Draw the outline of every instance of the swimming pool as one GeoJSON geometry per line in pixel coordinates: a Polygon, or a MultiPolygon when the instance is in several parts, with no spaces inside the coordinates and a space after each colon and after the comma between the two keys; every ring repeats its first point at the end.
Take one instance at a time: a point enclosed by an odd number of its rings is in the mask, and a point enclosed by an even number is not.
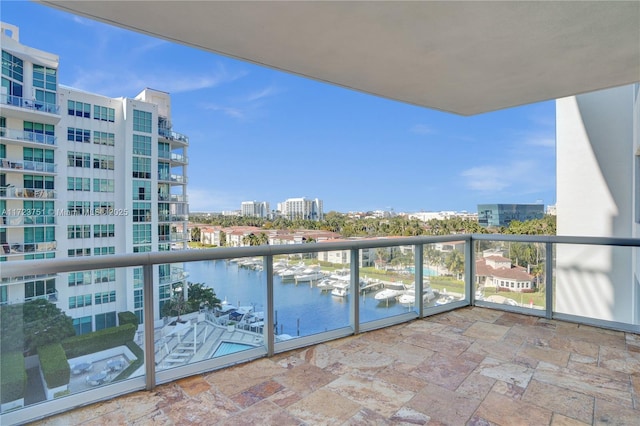
{"type": "Polygon", "coordinates": [[[211,357],[217,357],[234,353],[254,348],[255,346],[239,343],[223,341],[216,349],[211,357]]]}

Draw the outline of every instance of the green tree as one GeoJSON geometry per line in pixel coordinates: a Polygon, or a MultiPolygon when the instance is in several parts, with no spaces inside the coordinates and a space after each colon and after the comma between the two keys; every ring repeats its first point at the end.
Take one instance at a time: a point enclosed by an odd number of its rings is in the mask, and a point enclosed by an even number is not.
{"type": "Polygon", "coordinates": [[[52,343],[56,343],[76,334],[73,324],[73,320],[54,304],[44,299],[36,299],[21,304],[17,304],[0,306],[0,321],[2,328],[0,343],[0,348],[2,352],[20,351],[30,355],[35,354],[38,347],[52,343]]]}
{"type": "Polygon", "coordinates": [[[460,251],[456,250],[452,250],[446,257],[445,261],[445,265],[449,271],[457,276],[459,276],[464,273],[464,257],[460,251]]]}
{"type": "Polygon", "coordinates": [[[187,300],[184,299],[184,291],[177,291],[172,298],[163,305],[161,316],[177,316],[179,321],[181,315],[198,311],[202,308],[208,307],[211,308],[220,307],[221,300],[217,298],[214,290],[202,283],[195,283],[187,282],[187,300]]]}
{"type": "Polygon", "coordinates": [[[190,233],[191,241],[198,242],[202,241],[201,240],[201,230],[199,227],[195,227],[193,228],[192,228],[190,233]]]}

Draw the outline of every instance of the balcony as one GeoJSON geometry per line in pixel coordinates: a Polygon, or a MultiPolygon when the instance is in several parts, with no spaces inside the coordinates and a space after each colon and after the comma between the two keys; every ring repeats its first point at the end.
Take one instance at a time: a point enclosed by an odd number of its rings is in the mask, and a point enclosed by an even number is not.
{"type": "Polygon", "coordinates": [[[159,214],[158,217],[158,221],[161,222],[181,222],[188,221],[188,215],[170,214],[159,214]]]}
{"type": "MultiPolygon", "coordinates": [[[[0,216],[0,225],[11,227],[20,227],[34,225],[40,226],[43,225],[55,225],[57,222],[55,215],[6,215],[4,216],[0,216]]],[[[26,208],[25,211],[29,211],[26,208]]],[[[16,211],[19,209],[15,209],[16,211]]]]}
{"type": "Polygon", "coordinates": [[[33,99],[27,99],[20,97],[2,94],[0,97],[0,104],[25,110],[40,113],[46,113],[56,115],[60,114],[58,105],[45,102],[33,99]]]}
{"type": "Polygon", "coordinates": [[[56,136],[33,132],[14,129],[0,128],[0,137],[14,140],[22,143],[26,141],[25,145],[36,144],[42,145],[57,146],[57,141],[56,136]]]}
{"type": "MultiPolygon", "coordinates": [[[[62,397],[0,414],[3,424],[22,423],[64,412],[53,421],[62,423],[106,420],[109,414],[124,423],[158,418],[178,422],[186,413],[204,423],[212,415],[239,422],[289,419],[294,423],[391,423],[396,422],[462,424],[549,424],[560,417],[589,424],[600,418],[631,425],[638,414],[638,372],[640,368],[640,320],[633,314],[637,301],[623,295],[633,287],[633,280],[613,282],[617,298],[594,298],[589,287],[596,281],[616,276],[617,272],[576,267],[566,247],[605,251],[618,260],[640,248],[639,239],[507,236],[503,235],[454,235],[275,246],[244,247],[126,255],[115,258],[62,259],[37,262],[6,262],[2,276],[20,275],[26,266],[34,273],[56,273],[80,270],[144,266],[144,327],[134,342],[143,352],[144,366],[87,388],[79,387],[62,397]],[[231,317],[218,316],[208,309],[183,316],[182,327],[157,320],[153,266],[168,263],[222,262],[215,267],[202,268],[208,276],[218,267],[222,271],[261,256],[263,269],[239,268],[230,270],[228,277],[235,277],[234,288],[253,276],[251,287],[265,317],[260,321],[230,323],[231,317]],[[283,269],[311,256],[344,249],[350,252],[347,268],[348,298],[320,294],[319,282],[302,285],[285,284],[283,269]],[[530,251],[539,267],[531,279],[534,290],[489,275],[482,262],[506,260],[486,251],[488,246],[530,251]],[[421,298],[395,311],[379,305],[361,282],[377,284],[371,273],[393,282],[397,275],[419,295],[429,286],[441,294],[437,302],[421,298]],[[339,318],[321,314],[310,324],[294,325],[286,335],[280,331],[288,304],[304,303],[307,314],[325,312],[326,303],[342,308],[339,318]],[[393,247],[405,249],[405,259],[382,271],[359,263],[361,250],[376,249],[380,255],[393,247]],[[438,244],[456,241],[459,267],[439,262],[438,244]],[[119,396],[115,406],[78,407],[119,396]],[[243,347],[216,356],[226,340],[243,347]],[[300,296],[287,299],[285,291],[300,291],[300,296]],[[174,398],[179,387],[185,390],[183,398],[174,398]],[[202,405],[203,399],[228,402],[202,405]],[[140,410],[140,401],[148,402],[148,409],[140,410]],[[146,389],[154,393],[132,393],[146,389]]],[[[220,290],[221,281],[213,281],[213,286],[220,290]]],[[[93,363],[101,362],[95,353],[93,363]]]]}
{"type": "Polygon", "coordinates": [[[11,161],[7,159],[2,159],[0,162],[0,169],[11,171],[15,171],[31,173],[35,171],[36,172],[40,172],[50,174],[56,173],[56,164],[44,162],[27,160],[19,161],[11,161]]]}
{"type": "Polygon", "coordinates": [[[158,132],[159,136],[172,142],[175,142],[181,145],[187,146],[189,144],[189,140],[187,136],[183,134],[176,132],[166,128],[159,127],[158,132]]]}
{"type": "Polygon", "coordinates": [[[159,235],[158,238],[160,242],[171,242],[186,241],[188,238],[187,233],[172,233],[169,235],[159,235]]]}
{"type": "Polygon", "coordinates": [[[53,252],[56,250],[57,244],[55,241],[48,241],[50,242],[26,243],[19,243],[15,242],[13,243],[9,242],[0,244],[2,248],[0,255],[6,256],[17,255],[23,255],[37,253],[53,252]]]}
{"type": "Polygon", "coordinates": [[[23,198],[56,199],[56,191],[52,189],[19,188],[11,186],[7,186],[9,187],[0,188],[0,197],[12,198],[25,199],[23,198]]]}

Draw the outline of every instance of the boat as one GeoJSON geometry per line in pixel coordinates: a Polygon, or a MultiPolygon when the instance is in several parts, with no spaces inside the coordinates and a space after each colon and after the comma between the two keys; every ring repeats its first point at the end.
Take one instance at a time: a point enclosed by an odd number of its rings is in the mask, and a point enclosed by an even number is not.
{"type": "Polygon", "coordinates": [[[335,282],[334,287],[331,291],[331,295],[334,296],[341,297],[345,297],[348,295],[349,291],[350,284],[347,282],[348,283],[340,282],[335,282]]]}
{"type": "Polygon", "coordinates": [[[456,300],[455,297],[447,294],[445,294],[438,298],[435,304],[435,306],[441,306],[452,302],[456,300]]]}
{"type": "Polygon", "coordinates": [[[324,272],[320,271],[319,266],[315,267],[310,267],[305,269],[298,274],[294,274],[294,281],[299,282],[311,281],[315,281],[323,278],[326,276],[324,272]]]}
{"type": "Polygon", "coordinates": [[[333,289],[334,287],[335,281],[334,281],[330,279],[326,278],[319,281],[316,286],[323,291],[329,291],[333,289]]]}
{"type": "Polygon", "coordinates": [[[401,282],[395,282],[391,283],[386,283],[384,289],[378,292],[374,295],[374,299],[378,301],[387,301],[395,300],[399,296],[404,293],[407,289],[405,285],[401,282]]]}
{"type": "MultiPolygon", "coordinates": [[[[415,305],[415,289],[409,289],[398,297],[398,303],[405,305],[415,305]]],[[[428,303],[436,297],[431,287],[423,288],[423,302],[428,303]]]]}

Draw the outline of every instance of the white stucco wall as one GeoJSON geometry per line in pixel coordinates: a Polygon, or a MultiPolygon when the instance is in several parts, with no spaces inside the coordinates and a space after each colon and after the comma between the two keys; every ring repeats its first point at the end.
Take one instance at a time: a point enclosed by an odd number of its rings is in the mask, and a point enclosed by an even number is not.
{"type": "MultiPolygon", "coordinates": [[[[634,208],[635,152],[633,135],[634,121],[633,98],[634,86],[627,86],[557,100],[556,105],[557,131],[557,223],[558,235],[618,237],[631,237],[635,235],[634,208]]],[[[638,304],[634,297],[634,250],[630,248],[577,245],[557,245],[556,250],[556,293],[555,308],[557,312],[612,321],[629,322],[637,321],[638,304]]]]}

